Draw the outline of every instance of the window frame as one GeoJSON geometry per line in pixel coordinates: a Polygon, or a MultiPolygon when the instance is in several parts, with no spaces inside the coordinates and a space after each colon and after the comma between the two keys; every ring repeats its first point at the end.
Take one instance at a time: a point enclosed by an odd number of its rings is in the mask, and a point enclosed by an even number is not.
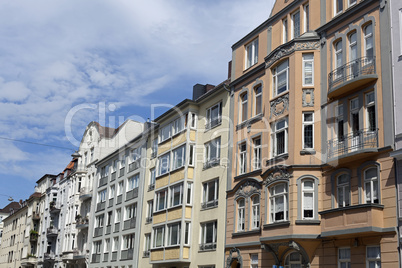
{"type": "Polygon", "coordinates": [[[304,32],[309,32],[310,28],[310,12],[309,5],[308,3],[303,6],[304,23],[303,28],[304,26],[304,32]]]}
{"type": "Polygon", "coordinates": [[[132,176],[131,176],[127,179],[126,192],[132,191],[133,190],[139,187],[139,174],[140,173],[136,174],[132,176]]]}
{"type": "Polygon", "coordinates": [[[350,268],[351,262],[351,251],[350,247],[341,247],[339,248],[338,249],[338,267],[341,267],[341,264],[344,263],[348,263],[350,268]],[[341,250],[345,250],[347,249],[349,253],[349,258],[342,258],[341,260],[341,256],[340,252],[341,250]]]}
{"type": "Polygon", "coordinates": [[[254,230],[259,229],[261,225],[261,200],[260,195],[256,194],[252,196],[251,195],[250,201],[251,199],[251,229],[254,230]],[[258,203],[255,202],[255,198],[258,198],[258,203]]]}
{"type": "Polygon", "coordinates": [[[245,174],[247,171],[247,142],[241,142],[238,147],[239,153],[239,175],[245,174]]]}
{"type": "Polygon", "coordinates": [[[165,247],[165,225],[160,225],[162,226],[157,226],[153,227],[152,234],[152,249],[156,249],[165,247]],[[159,245],[157,245],[158,231],[159,230],[161,230],[161,244],[159,245]]]}
{"type": "Polygon", "coordinates": [[[282,21],[282,31],[283,29],[282,35],[282,39],[283,43],[287,43],[288,41],[288,19],[286,18],[285,17],[282,21]]]}
{"type": "Polygon", "coordinates": [[[269,215],[270,223],[283,222],[289,221],[289,213],[288,196],[289,192],[288,187],[288,183],[284,182],[281,182],[270,186],[268,190],[269,190],[269,215]],[[277,220],[275,214],[277,213],[275,209],[277,199],[281,198],[282,196],[283,198],[283,219],[281,219],[277,220]],[[284,185],[283,190],[284,188],[284,191],[279,193],[273,193],[274,189],[280,185],[284,185]]]}
{"type": "Polygon", "coordinates": [[[239,232],[244,232],[245,230],[245,214],[246,202],[245,198],[241,197],[243,198],[238,198],[236,201],[236,217],[237,227],[236,231],[239,232]],[[242,201],[245,203],[242,205],[240,205],[240,201],[242,201]]]}
{"type": "Polygon", "coordinates": [[[347,207],[351,205],[351,199],[350,180],[350,174],[343,172],[338,174],[337,174],[335,178],[336,180],[336,203],[339,209],[340,208],[347,207]],[[339,183],[339,178],[342,176],[346,176],[347,182],[341,183],[339,183]],[[339,193],[339,189],[342,189],[343,194],[343,198],[344,199],[340,200],[339,193]],[[342,206],[340,206],[340,201],[343,201],[342,202],[342,206]],[[348,204],[345,202],[348,201],[348,204]],[[347,201],[346,199],[347,196],[347,201]]]}
{"type": "Polygon", "coordinates": [[[303,53],[302,56],[302,78],[303,86],[314,86],[314,53],[303,53]],[[308,64],[311,63],[311,83],[306,83],[306,77],[307,79],[306,72],[306,65],[308,64]],[[306,59],[307,56],[310,56],[311,54],[312,58],[310,59],[306,59]]]}
{"type": "Polygon", "coordinates": [[[291,18],[292,22],[291,29],[292,39],[294,39],[300,36],[301,34],[301,23],[300,10],[297,10],[291,14],[291,18]],[[295,27],[296,25],[295,16],[298,15],[298,34],[297,36],[297,31],[295,31],[296,27],[295,27]]]}
{"type": "Polygon", "coordinates": [[[254,93],[254,104],[255,102],[254,109],[254,116],[256,116],[262,114],[263,107],[262,92],[262,85],[260,84],[256,86],[255,86],[253,91],[254,93]],[[260,111],[257,111],[257,108],[259,102],[260,111]]]}
{"type": "Polygon", "coordinates": [[[364,188],[363,186],[364,192],[364,203],[367,204],[380,204],[380,181],[379,174],[377,166],[371,166],[366,168],[365,168],[363,172],[363,180],[364,188]],[[368,178],[366,173],[370,170],[375,170],[376,174],[375,178],[368,178]],[[370,200],[367,199],[367,183],[371,184],[370,185],[370,200]],[[376,198],[375,200],[374,191],[375,187],[374,184],[377,184],[377,194],[376,198]]]}
{"type": "Polygon", "coordinates": [[[272,81],[273,89],[273,97],[275,97],[289,91],[289,59],[287,59],[277,64],[272,70],[273,83],[272,81]],[[278,92],[278,77],[284,73],[286,73],[286,86],[284,91],[278,92]],[[279,67],[286,64],[286,67],[282,70],[278,72],[279,67]]]}
{"type": "Polygon", "coordinates": [[[261,136],[260,136],[253,138],[253,170],[260,170],[262,167],[262,162],[261,164],[262,159],[261,155],[262,151],[262,140],[261,136]],[[259,144],[258,144],[255,142],[259,140],[259,144]]]}
{"type": "MultiPolygon", "coordinates": [[[[200,237],[200,244],[204,246],[212,246],[212,248],[212,249],[216,249],[217,239],[217,228],[218,228],[217,224],[217,220],[212,220],[214,221],[211,221],[200,223],[200,230],[201,228],[200,237]],[[212,224],[212,242],[208,242],[207,244],[208,230],[209,232],[208,227],[209,224],[212,224]],[[215,244],[215,248],[214,246],[215,244]]],[[[211,249],[211,248],[207,248],[210,249],[211,249]]]]}
{"type": "Polygon", "coordinates": [[[376,112],[376,106],[375,95],[374,91],[371,91],[365,94],[365,102],[366,126],[367,126],[366,129],[373,132],[376,131],[377,127],[376,120],[377,113],[376,112]],[[373,106],[374,111],[373,109],[374,116],[373,121],[371,124],[370,121],[370,110],[373,106]],[[372,100],[370,100],[371,98],[372,95],[372,100]]]}
{"type": "Polygon", "coordinates": [[[204,159],[205,165],[209,166],[209,164],[212,164],[218,162],[220,163],[220,157],[221,137],[218,137],[214,139],[209,141],[210,142],[205,143],[204,148],[204,159]],[[216,150],[214,158],[211,158],[211,153],[214,149],[216,150]]]}
{"type": "Polygon", "coordinates": [[[343,72],[341,67],[344,65],[343,60],[343,46],[342,39],[335,42],[334,43],[334,70],[336,70],[335,77],[335,78],[339,78],[343,76],[343,72]]]}
{"type": "Polygon", "coordinates": [[[168,152],[158,157],[158,176],[161,176],[166,174],[170,172],[170,165],[171,167],[170,158],[170,152],[168,152]],[[161,169],[165,167],[163,164],[164,161],[162,160],[167,159],[167,162],[166,169],[161,169]]]}
{"type": "Polygon", "coordinates": [[[169,189],[165,188],[156,192],[155,191],[154,206],[154,213],[157,212],[162,211],[167,209],[168,191],[168,190],[169,189]],[[161,200],[160,195],[162,192],[164,193],[163,208],[159,208],[160,206],[160,202],[161,200]]]}
{"type": "Polygon", "coordinates": [[[271,152],[272,158],[274,157],[278,157],[282,155],[286,155],[288,152],[288,119],[287,117],[272,123],[271,143],[272,149],[271,147],[271,152]],[[284,152],[278,154],[277,151],[278,143],[278,139],[277,135],[282,132],[284,132],[284,152]],[[284,126],[280,128],[277,127],[280,122],[284,122],[284,126]]]}
{"type": "Polygon", "coordinates": [[[258,52],[259,48],[258,37],[256,38],[247,44],[245,46],[245,69],[247,69],[253,66],[258,63],[258,52]]]}
{"type": "Polygon", "coordinates": [[[248,118],[248,92],[245,92],[240,95],[240,101],[239,106],[240,104],[239,111],[239,121],[240,123],[245,122],[248,118]]]}
{"type": "Polygon", "coordinates": [[[126,205],[124,209],[124,221],[132,219],[137,217],[137,203],[131,203],[133,204],[126,205]]]}
{"type": "Polygon", "coordinates": [[[179,183],[169,186],[169,203],[168,208],[172,208],[180,206],[183,204],[184,191],[183,182],[179,183]],[[179,202],[178,204],[174,204],[175,196],[175,189],[176,189],[179,188],[179,202]]]}
{"type": "Polygon", "coordinates": [[[306,178],[301,181],[302,195],[301,214],[301,218],[304,220],[314,220],[316,212],[315,209],[316,203],[315,205],[316,200],[315,193],[315,187],[316,187],[314,179],[306,178]],[[306,201],[306,194],[310,194],[312,195],[311,199],[312,197],[311,211],[312,209],[311,217],[305,216],[305,212],[306,208],[305,205],[306,201]],[[312,188],[306,188],[305,185],[306,182],[311,182],[312,184],[312,188]]]}
{"type": "Polygon", "coordinates": [[[179,246],[181,242],[181,222],[176,222],[167,225],[168,232],[167,233],[167,243],[166,245],[167,247],[172,246],[179,246]],[[177,228],[176,239],[176,243],[172,243],[172,235],[174,234],[172,229],[176,226],[178,229],[177,228]]]}
{"type": "Polygon", "coordinates": [[[314,112],[303,112],[302,115],[302,145],[304,150],[313,150],[314,148],[314,112]],[[308,127],[311,126],[311,133],[312,131],[311,140],[311,147],[307,147],[306,144],[306,127],[308,127]],[[306,121],[306,119],[305,115],[308,115],[306,114],[311,114],[312,116],[312,121],[306,121]]]}
{"type": "Polygon", "coordinates": [[[375,262],[375,267],[377,268],[381,267],[381,249],[380,245],[368,245],[370,246],[366,246],[366,267],[371,267],[370,264],[370,262],[375,262]],[[370,257],[368,255],[368,249],[371,248],[378,248],[379,250],[379,257],[374,257],[376,258],[370,257]],[[377,263],[379,261],[380,263],[379,267],[377,263]]]}
{"type": "Polygon", "coordinates": [[[172,167],[172,171],[179,169],[185,166],[186,161],[186,144],[184,144],[172,150],[172,164],[171,162],[172,167]],[[182,155],[179,158],[179,155],[180,151],[182,155]],[[179,160],[181,160],[181,164],[178,163],[180,163],[179,160]]]}
{"type": "Polygon", "coordinates": [[[206,115],[205,119],[206,119],[205,129],[208,130],[217,126],[221,124],[222,120],[222,101],[219,101],[219,102],[215,104],[207,109],[206,110],[206,115]],[[217,118],[212,118],[213,113],[212,113],[215,108],[219,111],[218,112],[217,118]]]}
{"type": "Polygon", "coordinates": [[[368,64],[372,62],[373,61],[374,53],[374,36],[373,29],[374,31],[374,26],[372,22],[371,22],[367,24],[366,24],[363,29],[364,48],[364,57],[366,58],[365,63],[366,64],[368,64]],[[371,46],[372,54],[371,59],[367,59],[370,57],[367,54],[368,49],[367,48],[368,40],[371,40],[371,46]],[[371,32],[367,33],[366,32],[368,27],[371,27],[371,32]]]}
{"type": "Polygon", "coordinates": [[[343,12],[343,0],[334,0],[334,16],[336,16],[343,12]]]}
{"type": "Polygon", "coordinates": [[[203,195],[202,196],[202,208],[207,208],[216,207],[218,203],[219,197],[219,179],[217,178],[201,183],[203,184],[202,191],[203,195]],[[212,186],[210,188],[210,184],[213,184],[213,188],[214,194],[213,192],[214,198],[211,200],[209,200],[210,193],[212,186]]]}

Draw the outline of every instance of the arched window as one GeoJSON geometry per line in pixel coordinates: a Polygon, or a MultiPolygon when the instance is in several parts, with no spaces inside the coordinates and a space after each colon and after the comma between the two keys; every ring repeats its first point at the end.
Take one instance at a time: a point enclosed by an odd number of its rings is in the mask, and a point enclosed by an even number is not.
{"type": "Polygon", "coordinates": [[[336,181],[337,183],[337,197],[338,207],[345,207],[350,205],[350,193],[349,178],[348,174],[342,174],[338,176],[336,181]]]}
{"type": "Polygon", "coordinates": [[[241,101],[239,115],[240,113],[240,122],[247,120],[247,116],[248,98],[247,92],[240,96],[241,101]]]}
{"type": "Polygon", "coordinates": [[[246,199],[242,198],[237,201],[237,231],[244,231],[245,229],[245,200],[246,199]]]}
{"type": "Polygon", "coordinates": [[[282,221],[287,221],[288,219],[288,205],[287,203],[288,199],[287,184],[285,183],[280,183],[275,185],[270,188],[270,222],[272,223],[282,221]]]}
{"type": "Polygon", "coordinates": [[[284,268],[302,268],[302,257],[300,253],[298,252],[291,252],[291,253],[287,255],[285,260],[285,264],[284,268]]]}
{"type": "Polygon", "coordinates": [[[343,73],[342,67],[343,63],[343,56],[342,43],[342,39],[334,44],[335,58],[335,64],[336,74],[335,78],[339,78],[342,77],[343,73]]]}
{"type": "Polygon", "coordinates": [[[255,195],[251,198],[252,200],[252,221],[251,219],[252,225],[252,229],[258,229],[260,226],[260,197],[259,195],[255,195]]]}
{"type": "Polygon", "coordinates": [[[379,185],[378,172],[377,167],[373,167],[366,169],[364,172],[364,181],[365,201],[367,203],[379,203],[379,185]]]}
{"type": "Polygon", "coordinates": [[[366,63],[371,63],[373,59],[374,54],[373,45],[373,33],[372,24],[370,23],[364,27],[364,56],[366,57],[365,62],[366,63]]]}
{"type": "Polygon", "coordinates": [[[314,209],[314,181],[309,179],[305,179],[302,183],[302,190],[303,194],[302,201],[302,210],[303,208],[302,215],[302,219],[314,219],[314,214],[315,216],[314,209]]]}

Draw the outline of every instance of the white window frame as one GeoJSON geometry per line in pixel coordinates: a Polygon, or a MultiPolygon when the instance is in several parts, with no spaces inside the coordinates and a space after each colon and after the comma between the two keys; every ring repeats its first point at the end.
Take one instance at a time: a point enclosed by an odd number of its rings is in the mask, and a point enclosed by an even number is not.
{"type": "Polygon", "coordinates": [[[357,0],[349,0],[348,3],[349,8],[350,7],[356,4],[357,2],[357,0]]]}
{"type": "Polygon", "coordinates": [[[145,236],[144,241],[144,252],[150,252],[151,246],[151,233],[147,233],[143,236],[145,236]]]}
{"type": "Polygon", "coordinates": [[[334,0],[334,16],[335,16],[342,13],[343,11],[343,0],[334,0]],[[340,7],[342,8],[337,8],[340,6],[338,5],[340,2],[341,6],[340,7]],[[336,10],[341,9],[338,11],[336,10]]]}
{"type": "Polygon", "coordinates": [[[205,163],[209,163],[217,161],[221,160],[220,159],[220,137],[217,138],[205,144],[205,153],[204,158],[205,163]],[[211,153],[214,149],[215,150],[217,151],[215,153],[216,157],[212,158],[211,153]]]}
{"type": "Polygon", "coordinates": [[[381,266],[381,247],[378,245],[371,245],[366,247],[366,266],[367,268],[374,267],[369,264],[374,262],[374,266],[376,268],[380,268],[381,266]],[[369,248],[378,248],[379,256],[375,257],[369,257],[368,254],[369,248]]]}
{"type": "Polygon", "coordinates": [[[303,53],[302,57],[303,65],[303,86],[313,86],[314,84],[314,53],[303,53]],[[306,69],[307,64],[311,64],[311,83],[306,83],[307,73],[306,69]],[[312,58],[307,58],[308,56],[312,56],[312,58]]]}
{"type": "Polygon", "coordinates": [[[206,222],[199,224],[201,225],[200,240],[200,244],[205,246],[206,245],[211,245],[211,246],[217,243],[217,220],[213,220],[215,221],[206,222]],[[208,225],[209,225],[212,224],[212,242],[208,242],[207,244],[208,229],[208,225]]]}
{"type": "Polygon", "coordinates": [[[366,118],[366,122],[367,130],[370,131],[376,131],[376,107],[374,91],[372,91],[365,94],[365,100],[366,106],[365,104],[366,118]],[[374,107],[374,126],[371,125],[370,120],[370,116],[369,109],[371,109],[371,107],[374,107]]]}
{"type": "Polygon", "coordinates": [[[379,194],[380,190],[380,183],[378,170],[376,166],[371,166],[373,167],[366,168],[364,171],[364,202],[367,203],[380,203],[380,198],[379,194]],[[371,178],[367,177],[367,172],[370,170],[375,170],[376,172],[376,176],[371,178]],[[374,196],[374,195],[375,183],[377,187],[377,196],[374,196]],[[367,197],[368,187],[370,190],[370,196],[368,199],[367,197]],[[377,202],[374,201],[377,200],[377,202]]]}
{"type": "Polygon", "coordinates": [[[247,120],[248,116],[248,92],[244,92],[240,97],[239,118],[240,123],[241,123],[247,120]]]}
{"type": "Polygon", "coordinates": [[[153,228],[153,232],[152,247],[154,249],[159,248],[163,248],[165,245],[165,225],[161,225],[163,226],[158,226],[153,228]],[[157,241],[158,233],[161,232],[161,245],[157,245],[157,241]]]}
{"type": "Polygon", "coordinates": [[[258,38],[255,39],[245,46],[245,69],[247,69],[258,63],[258,49],[259,45],[258,42],[258,38]]]}
{"type": "Polygon", "coordinates": [[[167,225],[168,233],[167,246],[175,246],[180,245],[181,239],[181,222],[177,222],[175,223],[174,223],[167,225]],[[174,234],[173,232],[173,228],[176,227],[177,227],[176,239],[176,243],[173,243],[172,239],[174,234]]]}
{"type": "Polygon", "coordinates": [[[261,136],[257,137],[256,136],[253,140],[253,170],[260,170],[262,166],[261,163],[262,157],[261,159],[262,147],[261,136]],[[259,141],[259,144],[256,142],[259,141]]]}
{"type": "Polygon", "coordinates": [[[125,206],[125,213],[124,220],[129,220],[136,217],[137,215],[137,203],[135,203],[125,206]]]}
{"type": "Polygon", "coordinates": [[[155,157],[157,156],[158,148],[158,139],[154,139],[152,142],[151,149],[151,157],[155,157]]]}
{"type": "MultiPolygon", "coordinates": [[[[357,97],[350,100],[350,121],[350,127],[352,135],[359,135],[360,127],[359,108],[359,101],[358,97],[357,97]],[[357,115],[357,120],[358,126],[357,124],[357,129],[354,129],[355,126],[354,115],[357,115]]],[[[357,145],[356,143],[355,145],[357,145]]]]}
{"type": "Polygon", "coordinates": [[[109,199],[113,199],[115,195],[115,185],[114,184],[110,186],[109,195],[109,199]]]}
{"type": "Polygon", "coordinates": [[[237,208],[237,232],[241,232],[245,231],[245,206],[246,202],[245,198],[238,198],[240,199],[236,200],[237,208]],[[243,205],[240,205],[240,201],[243,201],[243,205]]]}
{"type": "Polygon", "coordinates": [[[252,207],[251,220],[251,228],[254,229],[259,229],[261,224],[260,217],[260,201],[261,203],[260,196],[258,195],[253,195],[251,198],[252,207]],[[257,200],[258,202],[258,203],[256,202],[257,200]]]}
{"type": "MultiPolygon", "coordinates": [[[[373,23],[368,23],[368,24],[364,26],[363,32],[364,38],[364,56],[367,57],[368,57],[367,54],[368,49],[367,48],[368,40],[371,40],[371,43],[372,47],[371,47],[373,55],[371,57],[374,57],[374,38],[373,33],[374,27],[373,23]],[[371,27],[371,32],[367,33],[367,29],[370,25],[371,27]]],[[[368,59],[366,57],[365,63],[365,64],[370,63],[373,61],[373,58],[372,59],[368,59]]]]}
{"type": "Polygon", "coordinates": [[[302,206],[301,204],[302,210],[302,219],[307,220],[311,220],[315,219],[315,183],[313,179],[303,179],[302,182],[302,206]],[[307,195],[311,195],[312,201],[311,208],[312,212],[311,217],[305,216],[305,210],[310,210],[310,208],[306,208],[306,197],[307,195]],[[311,188],[307,188],[305,185],[307,181],[308,182],[311,183],[312,187],[311,188]]]}
{"type": "Polygon", "coordinates": [[[121,222],[121,208],[117,209],[116,208],[115,219],[115,223],[117,223],[121,222]]]}
{"type": "Polygon", "coordinates": [[[172,124],[170,123],[160,128],[159,135],[159,143],[161,143],[169,139],[172,135],[172,124]]]}
{"type": "Polygon", "coordinates": [[[98,192],[98,203],[102,203],[107,201],[106,200],[107,189],[105,189],[98,192]]]}
{"type": "Polygon", "coordinates": [[[189,154],[189,158],[188,162],[189,161],[188,165],[190,166],[194,166],[195,160],[195,144],[189,144],[189,151],[188,156],[189,154]]]}
{"type": "Polygon", "coordinates": [[[119,182],[118,183],[117,192],[117,196],[119,196],[123,194],[124,184],[124,183],[125,182],[121,181],[119,182]]]}
{"type": "Polygon", "coordinates": [[[172,151],[172,171],[173,171],[182,167],[185,165],[186,149],[186,145],[183,145],[177,148],[172,151]]]}
{"type": "Polygon", "coordinates": [[[119,249],[119,237],[113,237],[112,252],[117,252],[119,249]]]}
{"type": "Polygon", "coordinates": [[[334,43],[334,52],[335,56],[334,65],[334,70],[338,70],[335,74],[335,78],[338,78],[343,76],[342,68],[341,68],[343,65],[343,47],[342,40],[340,40],[334,43]],[[340,61],[337,60],[340,59],[340,61]],[[341,46],[338,46],[339,45],[341,46]]]}
{"type": "Polygon", "coordinates": [[[254,104],[255,102],[254,109],[254,116],[256,116],[260,114],[262,114],[263,107],[262,92],[262,85],[260,84],[254,87],[254,104]],[[257,107],[259,103],[260,111],[257,111],[257,107]]]}
{"type": "Polygon", "coordinates": [[[287,183],[279,183],[274,185],[269,188],[270,216],[270,223],[288,221],[288,217],[289,212],[288,211],[288,187],[287,183]],[[283,198],[283,219],[280,219],[276,220],[275,217],[277,212],[276,210],[276,206],[277,200],[279,200],[282,196],[283,198]],[[283,186],[284,191],[282,192],[276,193],[276,191],[274,191],[279,185],[283,185],[284,187],[283,186]]]}
{"type": "Polygon", "coordinates": [[[169,208],[180,206],[182,205],[183,201],[183,183],[179,183],[169,187],[169,208]],[[178,194],[179,199],[177,204],[174,204],[175,198],[175,193],[179,193],[178,194]]]}
{"type": "Polygon", "coordinates": [[[247,169],[247,143],[245,142],[243,142],[239,144],[239,175],[244,174],[246,173],[247,169]]]}
{"type": "Polygon", "coordinates": [[[303,112],[302,115],[302,126],[303,128],[302,133],[303,149],[310,150],[314,149],[314,112],[303,112]],[[308,127],[311,126],[312,130],[312,142],[311,140],[312,145],[311,147],[307,147],[305,140],[305,135],[306,127],[308,127]],[[312,119],[311,121],[306,121],[306,116],[304,115],[310,115],[311,113],[312,119]]]}
{"type": "Polygon", "coordinates": [[[294,12],[291,16],[292,23],[291,27],[292,39],[299,37],[301,34],[301,21],[300,10],[298,10],[294,12]],[[296,14],[298,14],[298,18],[299,22],[298,21],[299,26],[298,24],[299,31],[299,35],[296,36],[295,25],[296,22],[295,19],[296,14]]]}
{"type": "Polygon", "coordinates": [[[168,193],[167,188],[164,189],[159,191],[155,193],[155,197],[154,206],[155,206],[154,211],[155,212],[161,211],[166,209],[167,207],[168,193]],[[162,200],[161,197],[161,193],[164,193],[164,197],[162,200]],[[162,203],[159,202],[163,202],[163,207],[161,209],[159,204],[162,204],[162,203]]]}
{"type": "Polygon", "coordinates": [[[167,153],[163,155],[158,158],[158,175],[160,176],[166,174],[170,171],[170,152],[167,153]],[[163,165],[165,158],[167,161],[167,163],[166,168],[164,164],[163,165]]]}
{"type": "Polygon", "coordinates": [[[272,72],[273,78],[273,95],[274,97],[278,95],[282,94],[288,91],[289,89],[289,62],[288,60],[284,60],[274,68],[273,68],[272,72]],[[286,89],[281,92],[278,92],[278,77],[285,73],[286,75],[286,89]],[[282,70],[278,72],[279,67],[285,66],[286,64],[286,67],[282,70]]]}
{"type": "Polygon", "coordinates": [[[338,249],[338,267],[340,268],[342,267],[342,263],[346,263],[346,267],[350,267],[351,263],[350,257],[351,255],[350,247],[341,247],[339,248],[338,249]],[[341,251],[343,250],[348,250],[349,254],[349,258],[341,258],[341,251]],[[350,265],[347,265],[348,264],[350,265]]]}
{"type": "Polygon", "coordinates": [[[219,196],[219,179],[214,179],[203,183],[203,196],[202,203],[203,201],[203,206],[208,207],[214,207],[217,203],[219,196]],[[211,193],[211,191],[213,191],[213,199],[209,201],[209,197],[211,193]]]}
{"type": "Polygon", "coordinates": [[[192,203],[192,199],[193,187],[193,183],[191,182],[187,182],[187,186],[186,191],[187,189],[186,205],[190,205],[191,207],[192,203]]]}
{"type": "Polygon", "coordinates": [[[155,168],[151,168],[150,171],[150,177],[149,186],[155,185],[156,177],[156,170],[155,168]]]}
{"type": "Polygon", "coordinates": [[[176,119],[172,122],[172,135],[170,136],[173,136],[180,133],[186,129],[185,126],[185,118],[184,116],[176,119]]]}
{"type": "Polygon", "coordinates": [[[350,176],[346,173],[341,173],[336,176],[337,194],[337,199],[336,197],[338,207],[345,207],[350,206],[350,176]],[[348,180],[345,182],[338,183],[341,176],[346,176],[344,177],[348,180]],[[340,191],[342,191],[343,197],[343,198],[341,201],[340,195],[340,191]]]}
{"type": "Polygon", "coordinates": [[[205,129],[210,129],[220,124],[221,124],[222,118],[222,103],[221,101],[216,104],[212,106],[206,110],[206,122],[205,129]],[[218,112],[217,117],[218,118],[212,118],[213,112],[216,108],[218,112]]]}
{"type": "Polygon", "coordinates": [[[250,257],[250,268],[258,268],[258,254],[251,254],[250,257]]]}
{"type": "Polygon", "coordinates": [[[288,22],[287,18],[286,18],[282,20],[282,26],[283,32],[282,37],[283,43],[287,43],[288,41],[288,22]]]}
{"type": "Polygon", "coordinates": [[[191,237],[191,232],[190,234],[191,228],[191,223],[189,222],[185,222],[184,240],[184,245],[190,245],[191,237]]]}
{"type": "Polygon", "coordinates": [[[304,24],[303,26],[304,30],[304,32],[308,32],[310,29],[310,13],[309,4],[305,4],[303,7],[304,24]]]}
{"type": "Polygon", "coordinates": [[[358,32],[354,31],[353,32],[349,34],[348,38],[349,44],[349,62],[351,62],[355,60],[357,60],[357,33],[358,32]],[[352,51],[355,51],[356,53],[355,58],[352,57],[354,57],[352,51]],[[353,39],[351,38],[354,37],[353,39]],[[353,40],[354,39],[356,40],[353,40]]]}
{"type": "Polygon", "coordinates": [[[123,235],[122,244],[122,250],[124,250],[133,249],[134,247],[135,238],[135,234],[134,233],[130,233],[132,234],[123,235]]]}
{"type": "Polygon", "coordinates": [[[289,153],[288,152],[288,118],[286,118],[273,123],[272,124],[271,144],[272,146],[271,153],[272,157],[275,157],[289,153]],[[284,152],[280,153],[277,152],[278,139],[277,135],[281,133],[282,132],[284,132],[284,152]],[[278,129],[278,124],[282,122],[284,122],[284,126],[279,128],[278,129]]]}
{"type": "Polygon", "coordinates": [[[147,203],[147,215],[145,215],[149,218],[152,218],[153,216],[153,210],[154,204],[154,200],[149,200],[147,203]]]}
{"type": "Polygon", "coordinates": [[[128,192],[132,190],[134,190],[134,189],[139,187],[139,174],[135,174],[137,175],[132,176],[127,179],[127,187],[126,191],[128,192]]]}

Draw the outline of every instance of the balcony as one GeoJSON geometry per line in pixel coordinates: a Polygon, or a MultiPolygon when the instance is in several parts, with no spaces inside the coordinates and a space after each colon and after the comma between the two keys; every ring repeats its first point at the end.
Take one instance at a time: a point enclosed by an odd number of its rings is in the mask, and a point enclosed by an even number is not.
{"type": "Polygon", "coordinates": [[[383,212],[384,206],[380,204],[360,204],[341,208],[337,208],[319,212],[321,216],[321,225],[322,237],[328,237],[342,235],[351,235],[357,233],[361,233],[374,232],[383,228],[383,212]]]}
{"type": "Polygon", "coordinates": [[[80,191],[79,199],[82,201],[88,200],[88,199],[92,198],[92,189],[90,189],[86,187],[82,187],[80,191]]]}
{"type": "Polygon", "coordinates": [[[53,253],[44,253],[44,260],[47,261],[54,261],[55,259],[55,254],[53,253]]]}
{"type": "Polygon", "coordinates": [[[29,255],[25,258],[22,258],[21,261],[21,266],[24,267],[36,267],[37,263],[37,257],[33,255],[27,254],[29,255]]]}
{"type": "Polygon", "coordinates": [[[209,122],[205,125],[205,130],[208,130],[215,127],[216,126],[220,125],[222,121],[222,120],[219,116],[219,118],[214,119],[209,122]]]}
{"type": "Polygon", "coordinates": [[[112,173],[111,176],[111,181],[114,181],[116,178],[116,171],[112,173]]]}
{"type": "Polygon", "coordinates": [[[328,141],[328,160],[347,157],[361,153],[373,152],[377,152],[378,142],[378,129],[373,131],[365,129],[347,135],[339,138],[332,139],[328,141]]]}
{"type": "Polygon", "coordinates": [[[74,249],[73,252],[73,260],[76,260],[85,259],[86,255],[85,257],[85,252],[84,254],[81,250],[77,249],[74,249]]]}
{"type": "Polygon", "coordinates": [[[94,233],[94,237],[97,237],[102,235],[103,233],[103,227],[97,227],[96,229],[95,227],[94,233]]]}
{"type": "Polygon", "coordinates": [[[119,174],[119,178],[123,176],[124,176],[125,168],[126,167],[122,167],[121,169],[120,167],[119,174]]]}
{"type": "Polygon", "coordinates": [[[216,242],[214,243],[206,243],[200,244],[200,251],[211,251],[216,250],[216,242]]]}
{"type": "Polygon", "coordinates": [[[97,187],[101,187],[107,184],[108,180],[108,175],[104,175],[104,176],[100,178],[99,182],[99,186],[97,187]]]}
{"type": "Polygon", "coordinates": [[[50,213],[52,214],[56,214],[60,213],[61,210],[59,205],[55,205],[57,204],[51,202],[50,205],[50,213]]]}
{"type": "Polygon", "coordinates": [[[89,219],[87,218],[83,218],[85,219],[77,219],[76,224],[76,229],[85,229],[89,227],[89,219]]]}
{"type": "Polygon", "coordinates": [[[47,233],[46,231],[47,237],[57,237],[58,233],[58,229],[54,227],[49,227],[51,228],[47,228],[47,233]]]}
{"type": "Polygon", "coordinates": [[[218,206],[218,199],[210,201],[206,202],[203,202],[202,205],[202,209],[204,209],[213,208],[218,206]]]}
{"type": "Polygon", "coordinates": [[[97,203],[96,212],[101,211],[99,210],[104,210],[106,206],[106,201],[102,201],[104,202],[97,203]]]}
{"type": "Polygon", "coordinates": [[[32,220],[40,220],[41,218],[39,212],[33,212],[32,216],[32,220]]]}
{"type": "Polygon", "coordinates": [[[66,251],[62,252],[62,260],[66,262],[66,261],[70,261],[73,260],[74,256],[74,252],[72,251],[66,251]]]}
{"type": "Polygon", "coordinates": [[[213,159],[209,159],[205,164],[204,162],[203,169],[207,169],[212,167],[220,165],[220,158],[211,158],[213,159]]]}
{"type": "Polygon", "coordinates": [[[129,165],[129,172],[131,172],[139,168],[140,166],[140,159],[138,159],[136,160],[130,164],[129,165]]]}
{"type": "Polygon", "coordinates": [[[138,197],[138,187],[133,189],[132,190],[127,192],[126,195],[126,201],[127,201],[134,198],[138,197]]]}
{"type": "Polygon", "coordinates": [[[375,57],[362,57],[346,64],[340,67],[329,73],[328,78],[328,98],[332,98],[340,96],[347,93],[351,93],[355,89],[359,88],[361,86],[376,80],[378,77],[376,73],[375,57]]]}
{"type": "Polygon", "coordinates": [[[132,260],[133,258],[133,249],[128,249],[126,250],[122,250],[121,253],[121,260],[132,260]]]}
{"type": "Polygon", "coordinates": [[[98,254],[92,254],[91,262],[94,263],[99,263],[100,261],[101,255],[100,253],[98,254]]]}
{"type": "Polygon", "coordinates": [[[33,230],[31,230],[30,233],[30,237],[29,241],[32,242],[37,242],[38,240],[38,232],[33,230]]]}
{"type": "Polygon", "coordinates": [[[124,230],[128,229],[135,228],[136,224],[136,217],[132,217],[134,218],[129,219],[125,221],[124,220],[124,224],[123,228],[124,230]]]}

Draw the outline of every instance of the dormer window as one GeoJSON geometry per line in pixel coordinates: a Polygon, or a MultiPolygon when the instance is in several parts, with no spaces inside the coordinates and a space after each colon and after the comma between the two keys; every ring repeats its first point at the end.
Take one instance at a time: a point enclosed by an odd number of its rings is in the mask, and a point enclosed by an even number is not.
{"type": "Polygon", "coordinates": [[[246,69],[252,66],[258,62],[258,38],[257,38],[246,46],[246,69]]]}

